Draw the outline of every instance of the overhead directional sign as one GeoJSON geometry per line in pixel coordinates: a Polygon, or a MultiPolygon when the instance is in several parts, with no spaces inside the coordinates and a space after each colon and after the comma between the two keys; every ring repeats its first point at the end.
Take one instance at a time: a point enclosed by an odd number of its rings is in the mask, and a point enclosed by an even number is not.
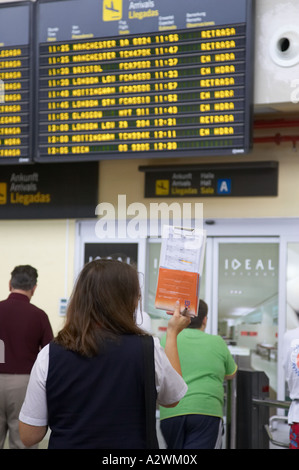
{"type": "Polygon", "coordinates": [[[278,196],[278,163],[274,161],[261,162],[210,164],[197,164],[160,166],[143,166],[139,167],[140,171],[145,172],[145,197],[151,198],[156,197],[160,198],[205,197],[231,197],[278,196]]]}

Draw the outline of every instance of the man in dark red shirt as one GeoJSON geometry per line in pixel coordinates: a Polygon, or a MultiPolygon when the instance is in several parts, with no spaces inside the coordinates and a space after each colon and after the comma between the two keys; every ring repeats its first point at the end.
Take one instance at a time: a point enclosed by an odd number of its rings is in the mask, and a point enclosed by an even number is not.
{"type": "Polygon", "coordinates": [[[0,344],[1,348],[0,361],[0,450],[3,446],[8,431],[10,448],[25,448],[19,437],[18,426],[19,412],[24,399],[31,369],[36,359],[38,352],[53,339],[53,332],[48,317],[44,311],[30,303],[32,297],[37,286],[37,280],[38,274],[36,269],[28,265],[16,267],[12,272],[9,284],[10,294],[6,300],[0,302],[0,344]]]}

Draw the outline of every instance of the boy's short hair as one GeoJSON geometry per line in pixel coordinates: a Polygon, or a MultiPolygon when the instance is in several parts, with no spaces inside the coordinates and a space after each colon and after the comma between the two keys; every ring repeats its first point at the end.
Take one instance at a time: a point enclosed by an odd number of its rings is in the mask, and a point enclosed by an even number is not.
{"type": "Polygon", "coordinates": [[[203,319],[207,316],[208,312],[208,307],[206,303],[202,300],[200,299],[198,310],[198,315],[195,317],[191,318],[191,321],[188,327],[188,328],[192,328],[197,329],[201,328],[203,321],[203,319]]]}

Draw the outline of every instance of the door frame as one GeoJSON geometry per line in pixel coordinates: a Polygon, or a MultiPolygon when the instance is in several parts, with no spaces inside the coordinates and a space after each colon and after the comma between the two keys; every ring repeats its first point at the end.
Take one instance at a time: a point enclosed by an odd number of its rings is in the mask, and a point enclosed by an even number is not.
{"type": "MultiPolygon", "coordinates": [[[[285,325],[285,307],[283,311],[280,310],[281,301],[280,297],[281,283],[281,274],[280,270],[281,256],[280,238],[278,237],[261,236],[255,237],[241,237],[236,236],[232,237],[212,237],[213,247],[213,285],[212,308],[212,326],[211,333],[217,335],[218,333],[218,323],[219,319],[218,314],[218,307],[219,293],[218,289],[219,283],[219,246],[225,244],[269,244],[269,243],[278,245],[278,274],[277,281],[278,303],[278,314],[277,335],[278,333],[277,343],[278,353],[280,354],[282,348],[279,340],[283,335],[281,333],[282,329],[282,325],[285,325]]],[[[281,365],[283,364],[277,355],[276,375],[277,379],[277,397],[282,395],[284,392],[284,376],[281,365]]],[[[282,401],[286,398],[283,396],[282,401]]]]}
{"type": "MultiPolygon", "coordinates": [[[[212,319],[213,317],[211,333],[213,334],[217,334],[218,328],[218,299],[219,301],[218,292],[219,270],[219,244],[232,244],[234,243],[239,244],[248,243],[246,244],[263,243],[276,243],[279,248],[280,242],[279,237],[235,237],[213,237],[212,239],[213,247],[212,245],[213,255],[213,272],[212,276],[213,288],[212,319]]],[[[278,292],[279,290],[279,276],[278,278],[278,292]]]]}
{"type": "MultiPolygon", "coordinates": [[[[285,400],[285,378],[282,363],[282,347],[283,337],[286,327],[286,280],[287,258],[287,244],[293,242],[299,242],[299,218],[272,218],[236,218],[228,219],[214,218],[204,219],[203,223],[203,227],[207,232],[208,237],[205,257],[206,273],[206,288],[205,297],[210,306],[210,310],[212,314],[208,320],[208,325],[207,332],[215,332],[215,321],[214,314],[217,303],[213,297],[215,277],[213,271],[217,268],[213,244],[215,239],[238,238],[249,239],[251,243],[255,239],[267,237],[267,238],[277,240],[279,244],[279,267],[278,296],[279,300],[278,333],[277,388],[277,400],[285,400]]],[[[84,243],[105,243],[105,241],[98,239],[95,232],[95,226],[97,219],[76,221],[74,273],[75,279],[83,266],[84,258],[84,243]]],[[[146,275],[147,255],[147,251],[148,239],[144,238],[136,240],[120,239],[114,238],[115,243],[138,243],[138,270],[146,275]]],[[[108,242],[112,244],[113,240],[109,238],[108,242]]]]}
{"type": "MultiPolygon", "coordinates": [[[[102,244],[109,243],[138,244],[138,253],[137,268],[139,273],[145,273],[146,253],[146,239],[134,239],[111,237],[100,240],[95,231],[97,221],[93,220],[78,220],[76,223],[75,250],[74,269],[74,282],[84,265],[84,248],[86,243],[97,243],[102,244]]],[[[144,289],[144,281],[141,286],[142,292],[144,289]]]]}
{"type": "MultiPolygon", "coordinates": [[[[287,304],[286,289],[287,251],[288,243],[299,243],[299,218],[269,218],[261,219],[249,218],[247,219],[207,219],[204,223],[204,227],[207,231],[209,236],[223,239],[228,238],[243,237],[252,240],[260,238],[277,239],[279,246],[279,263],[278,286],[278,308],[279,312],[278,319],[278,346],[277,369],[277,399],[285,401],[285,376],[282,359],[283,349],[283,336],[286,329],[286,308],[287,304]]],[[[211,327],[213,333],[215,330],[215,322],[218,323],[218,318],[215,320],[215,308],[217,308],[218,298],[210,298],[213,318],[211,327]]],[[[218,268],[217,261],[214,256],[213,261],[213,270],[218,268]]],[[[213,286],[213,292],[215,292],[215,286],[213,286]]]]}

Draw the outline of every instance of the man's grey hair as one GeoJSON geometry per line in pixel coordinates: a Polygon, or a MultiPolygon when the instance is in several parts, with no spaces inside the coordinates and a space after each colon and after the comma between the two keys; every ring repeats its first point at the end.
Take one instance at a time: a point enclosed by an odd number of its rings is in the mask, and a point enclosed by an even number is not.
{"type": "Polygon", "coordinates": [[[11,285],[14,289],[18,289],[22,290],[27,291],[31,290],[37,283],[38,274],[37,270],[33,267],[29,265],[22,265],[14,268],[14,269],[11,273],[11,285]]]}

